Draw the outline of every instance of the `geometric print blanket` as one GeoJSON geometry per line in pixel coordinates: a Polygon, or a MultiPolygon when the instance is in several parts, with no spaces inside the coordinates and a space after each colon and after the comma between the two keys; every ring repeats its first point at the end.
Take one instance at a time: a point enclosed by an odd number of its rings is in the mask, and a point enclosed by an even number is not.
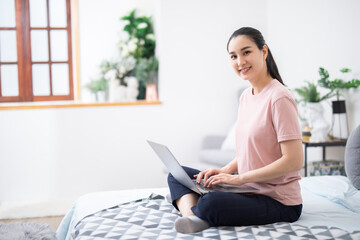
{"type": "Polygon", "coordinates": [[[245,239],[268,240],[273,239],[278,240],[333,239],[342,239],[347,240],[356,239],[360,239],[360,231],[348,232],[338,228],[325,226],[307,227],[291,223],[279,223],[257,226],[233,227],[212,227],[200,232],[192,234],[182,234],[175,231],[174,224],[175,220],[180,216],[179,212],[170,204],[165,200],[163,196],[153,194],[148,198],[134,201],[103,210],[85,217],[75,227],[72,236],[74,240],[127,239],[171,239],[190,240],[213,239],[223,240],[240,239],[245,239]]]}

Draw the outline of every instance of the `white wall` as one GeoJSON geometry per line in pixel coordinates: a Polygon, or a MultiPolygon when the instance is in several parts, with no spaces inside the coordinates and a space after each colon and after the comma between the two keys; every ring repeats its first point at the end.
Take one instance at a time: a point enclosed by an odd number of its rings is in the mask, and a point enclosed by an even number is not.
{"type": "MultiPolygon", "coordinates": [[[[236,90],[247,84],[237,77],[229,65],[226,44],[231,32],[242,26],[253,26],[262,31],[270,46],[285,81],[290,88],[301,86],[304,80],[317,79],[317,68],[321,65],[328,68],[331,73],[344,66],[350,67],[356,72],[360,71],[355,56],[359,51],[359,30],[355,27],[360,18],[355,11],[360,8],[358,1],[297,1],[259,0],[255,1],[233,0],[224,1],[190,0],[158,0],[151,5],[139,0],[137,4],[146,4],[145,11],[154,12],[158,42],[158,53],[160,60],[160,97],[164,104],[153,106],[143,106],[33,110],[0,111],[0,202],[31,201],[64,197],[73,199],[87,192],[132,188],[165,186],[166,182],[161,163],[146,144],[145,139],[153,139],[167,144],[181,162],[196,162],[202,138],[207,134],[225,134],[235,120],[237,108],[236,90]]],[[[81,74],[83,82],[92,77],[96,64],[109,57],[116,51],[117,35],[119,30],[117,21],[123,14],[119,1],[81,1],[79,2],[80,12],[80,25],[81,74]],[[107,9],[93,15],[84,15],[87,10],[107,9]],[[102,32],[93,33],[85,28],[91,26],[102,32]]],[[[352,128],[360,123],[359,92],[349,97],[351,121],[352,128]]],[[[312,152],[313,159],[317,157],[317,151],[312,152]]]]}
{"type": "MultiPolygon", "coordinates": [[[[143,106],[33,110],[0,111],[0,157],[1,161],[0,176],[0,202],[12,202],[44,200],[54,198],[75,198],[82,194],[89,192],[130,188],[166,186],[166,176],[161,163],[146,143],[144,139],[153,139],[167,144],[181,162],[196,162],[202,138],[209,133],[227,133],[235,119],[237,108],[237,89],[242,85],[246,84],[236,77],[229,65],[226,50],[226,43],[231,33],[242,24],[252,25],[266,32],[265,18],[266,10],[263,0],[250,2],[234,0],[228,1],[226,7],[220,0],[209,2],[205,0],[193,1],[162,1],[154,1],[154,6],[147,6],[145,11],[154,11],[158,41],[158,53],[160,60],[160,78],[159,95],[164,104],[153,106],[143,106]],[[257,12],[253,15],[238,14],[237,6],[244,4],[252,12],[257,12]]],[[[92,77],[102,59],[112,57],[117,49],[118,20],[126,11],[119,6],[119,1],[79,1],[81,74],[83,83],[92,77]],[[94,9],[98,9],[99,13],[94,13],[94,9]]],[[[147,1],[136,1],[141,5],[147,1]]]]}
{"type": "Polygon", "coordinates": [[[204,135],[211,133],[223,134],[227,132],[236,119],[237,109],[237,89],[247,84],[236,76],[230,66],[226,46],[228,39],[234,30],[240,25],[252,25],[266,32],[265,23],[266,9],[263,1],[254,1],[250,2],[235,0],[227,1],[226,6],[222,0],[210,1],[203,0],[193,1],[189,0],[183,1],[170,1],[162,0],[161,5],[159,33],[160,81],[160,94],[166,113],[170,113],[167,120],[171,130],[175,135],[166,140],[177,150],[179,158],[194,161],[197,157],[197,153],[200,147],[200,143],[204,135]],[[255,13],[251,15],[239,14],[238,7],[246,4],[248,11],[255,13]]]}
{"type": "MultiPolygon", "coordinates": [[[[352,73],[348,77],[355,77],[360,80],[360,67],[359,62],[360,44],[360,28],[357,26],[360,21],[360,16],[358,12],[360,8],[360,1],[354,0],[319,0],[315,1],[307,0],[300,1],[272,0],[267,3],[267,23],[268,41],[272,51],[275,56],[279,69],[286,84],[292,88],[303,86],[305,80],[317,82],[319,78],[318,70],[320,65],[329,71],[331,79],[338,77],[342,77],[339,69],[346,67],[352,69],[352,73]]],[[[348,113],[348,120],[350,131],[360,124],[360,87],[356,91],[352,90],[345,92],[345,96],[348,113]]],[[[329,158],[336,159],[343,159],[344,153],[344,147],[333,147],[328,149],[327,154],[329,158]]],[[[310,160],[317,160],[321,159],[321,148],[311,148],[309,151],[310,160]]],[[[325,119],[331,124],[331,101],[323,102],[325,113],[325,119]]],[[[326,89],[320,89],[324,94],[326,89]]]]}

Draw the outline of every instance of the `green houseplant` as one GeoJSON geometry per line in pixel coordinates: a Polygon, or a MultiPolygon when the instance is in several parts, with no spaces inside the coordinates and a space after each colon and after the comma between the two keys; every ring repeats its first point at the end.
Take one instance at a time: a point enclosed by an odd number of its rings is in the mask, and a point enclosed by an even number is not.
{"type": "Polygon", "coordinates": [[[135,75],[137,79],[141,82],[146,85],[146,84],[150,83],[156,84],[156,76],[155,76],[158,70],[158,60],[154,57],[150,57],[149,59],[143,58],[139,60],[135,68],[135,75]]]}
{"type": "Polygon", "coordinates": [[[120,55],[123,57],[133,56],[136,60],[136,66],[135,75],[138,79],[139,83],[139,92],[138,99],[145,99],[146,93],[147,83],[151,82],[157,86],[158,62],[155,55],[156,42],[152,20],[152,16],[137,16],[135,9],[128,14],[120,18],[125,24],[123,31],[124,34],[122,38],[119,43],[120,55]],[[150,80],[151,77],[154,80],[150,80]]]}
{"type": "Polygon", "coordinates": [[[85,86],[87,88],[94,94],[96,102],[97,101],[104,101],[107,88],[108,88],[107,80],[103,77],[101,77],[101,78],[97,80],[93,80],[85,86]]]}
{"type": "MultiPolygon", "coordinates": [[[[357,89],[360,85],[360,80],[354,78],[348,81],[340,78],[336,78],[330,81],[330,76],[328,71],[322,67],[320,67],[319,70],[320,79],[318,81],[319,86],[330,90],[328,94],[331,97],[336,96],[336,100],[332,101],[332,113],[333,111],[332,120],[332,124],[330,134],[333,138],[346,139],[349,132],[347,120],[345,100],[340,100],[341,92],[352,88],[357,89]]],[[[339,70],[343,75],[351,72],[351,69],[347,68],[343,68],[339,70]]]]}
{"type": "Polygon", "coordinates": [[[318,86],[313,83],[306,81],[307,85],[299,88],[295,88],[295,90],[297,93],[302,99],[301,101],[313,103],[320,102],[330,97],[331,93],[329,93],[321,97],[317,87],[318,86]]]}
{"type": "Polygon", "coordinates": [[[126,34],[120,41],[119,46],[121,54],[124,57],[131,55],[135,57],[136,60],[143,58],[147,59],[155,56],[155,50],[156,44],[151,16],[136,16],[136,10],[132,10],[129,14],[124,16],[120,18],[125,24],[123,30],[126,34]]]}
{"type": "MultiPolygon", "coordinates": [[[[135,9],[120,18],[121,22],[123,25],[118,45],[119,51],[119,56],[111,60],[104,60],[100,66],[100,74],[107,82],[107,96],[109,101],[134,101],[133,97],[136,96],[136,100],[145,99],[147,90],[147,83],[151,82],[157,86],[158,65],[158,61],[155,55],[156,40],[151,16],[140,16],[136,14],[136,10],[135,9]]],[[[97,92],[96,90],[98,82],[93,81],[86,86],[91,92],[97,92]]]]}
{"type": "MultiPolygon", "coordinates": [[[[323,117],[323,107],[320,102],[328,98],[329,94],[321,96],[320,92],[319,92],[316,84],[306,81],[306,86],[294,89],[301,98],[301,100],[296,102],[303,102],[306,104],[305,113],[305,118],[308,123],[310,128],[311,136],[309,139],[312,142],[323,142],[328,140],[328,133],[329,127],[327,123],[323,117]]],[[[303,134],[303,139],[308,139],[309,134],[303,134]]],[[[305,119],[300,119],[303,121],[305,119]]]]}
{"type": "MultiPolygon", "coordinates": [[[[320,80],[319,78],[318,82],[319,86],[330,90],[329,94],[332,96],[336,96],[338,102],[340,99],[341,91],[353,88],[355,89],[360,86],[360,80],[356,79],[353,79],[349,81],[345,81],[344,79],[337,78],[333,80],[330,80],[329,77],[330,77],[329,72],[325,69],[321,67],[319,69],[320,80]]],[[[343,74],[350,73],[352,69],[346,68],[339,69],[343,74]]]]}
{"type": "Polygon", "coordinates": [[[138,80],[140,85],[146,86],[146,92],[145,94],[146,100],[151,101],[156,101],[158,98],[157,90],[158,76],[158,60],[154,57],[147,58],[149,59],[144,58],[140,59],[137,64],[135,68],[135,75],[138,80]]]}

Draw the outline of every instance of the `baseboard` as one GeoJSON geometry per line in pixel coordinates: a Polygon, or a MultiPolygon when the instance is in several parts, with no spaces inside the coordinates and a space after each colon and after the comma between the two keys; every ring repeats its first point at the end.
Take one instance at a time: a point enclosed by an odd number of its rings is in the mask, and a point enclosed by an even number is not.
{"type": "Polygon", "coordinates": [[[53,216],[59,216],[64,215],[70,210],[72,206],[74,201],[71,199],[56,199],[52,200],[48,200],[33,202],[4,202],[0,204],[0,219],[8,219],[27,218],[31,218],[53,216]]]}

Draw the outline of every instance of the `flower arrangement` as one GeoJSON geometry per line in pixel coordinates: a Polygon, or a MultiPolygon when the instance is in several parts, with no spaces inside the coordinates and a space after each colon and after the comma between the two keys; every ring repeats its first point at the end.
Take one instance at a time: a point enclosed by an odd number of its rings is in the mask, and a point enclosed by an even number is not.
{"type": "Polygon", "coordinates": [[[122,57],[133,56],[137,61],[143,58],[148,59],[155,56],[155,48],[156,44],[155,37],[152,24],[152,18],[144,16],[140,17],[136,17],[136,10],[133,10],[127,15],[120,18],[125,24],[123,30],[123,34],[120,40],[119,44],[120,52],[122,57]]]}
{"type": "Polygon", "coordinates": [[[127,56],[129,57],[121,58],[116,61],[111,62],[109,61],[103,61],[101,65],[100,66],[101,71],[105,79],[109,81],[115,80],[119,80],[120,85],[127,86],[126,78],[134,75],[133,72],[135,68],[136,64],[136,59],[131,56],[127,56]]]}
{"type": "Polygon", "coordinates": [[[132,10],[129,14],[122,17],[120,19],[124,24],[123,30],[119,42],[119,55],[118,59],[110,61],[103,61],[100,66],[101,75],[100,79],[107,81],[107,89],[110,102],[113,101],[134,100],[133,97],[140,99],[145,99],[145,88],[148,82],[153,82],[153,79],[157,79],[158,67],[158,61],[155,56],[155,50],[156,42],[151,17],[136,15],[136,10],[132,10]],[[127,94],[127,97],[116,97],[120,94],[127,94]]]}
{"type": "Polygon", "coordinates": [[[127,15],[120,18],[125,24],[123,29],[123,33],[119,43],[119,48],[121,57],[126,57],[133,56],[136,60],[136,65],[135,69],[134,74],[137,79],[139,83],[139,94],[138,99],[145,99],[145,88],[148,82],[154,83],[156,81],[158,72],[158,61],[155,56],[155,51],[156,43],[152,21],[152,17],[140,16],[136,16],[136,10],[133,10],[127,15]]]}

